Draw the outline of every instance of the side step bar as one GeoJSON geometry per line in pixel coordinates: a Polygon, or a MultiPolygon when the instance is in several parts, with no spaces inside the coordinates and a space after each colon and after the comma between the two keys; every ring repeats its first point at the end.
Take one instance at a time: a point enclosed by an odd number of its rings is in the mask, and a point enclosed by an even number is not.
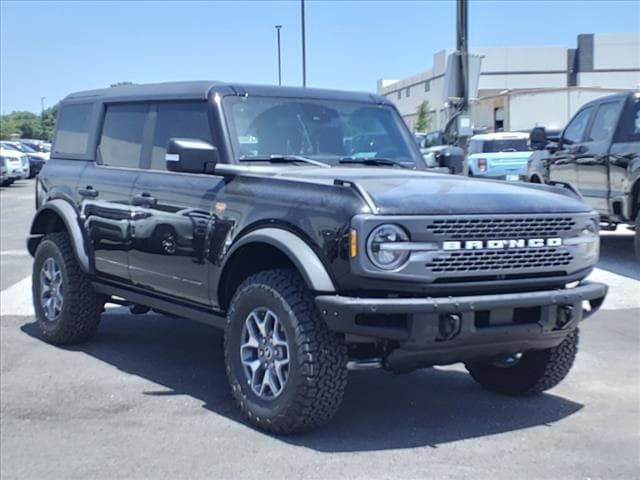
{"type": "Polygon", "coordinates": [[[224,328],[226,321],[226,317],[222,312],[190,305],[180,300],[168,299],[142,293],[110,284],[99,282],[93,282],[93,286],[97,292],[105,295],[125,298],[131,303],[148,307],[155,310],[165,312],[177,316],[193,320],[219,328],[224,328]]]}

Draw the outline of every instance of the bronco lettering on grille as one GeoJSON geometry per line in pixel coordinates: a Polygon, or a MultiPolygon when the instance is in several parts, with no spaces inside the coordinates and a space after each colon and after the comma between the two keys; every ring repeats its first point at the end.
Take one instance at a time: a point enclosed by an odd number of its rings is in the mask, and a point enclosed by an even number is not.
{"type": "Polygon", "coordinates": [[[510,239],[475,240],[471,241],[444,241],[442,248],[447,251],[466,250],[481,250],[490,249],[491,250],[502,249],[523,248],[554,247],[563,245],[562,238],[556,237],[551,238],[510,239]]]}

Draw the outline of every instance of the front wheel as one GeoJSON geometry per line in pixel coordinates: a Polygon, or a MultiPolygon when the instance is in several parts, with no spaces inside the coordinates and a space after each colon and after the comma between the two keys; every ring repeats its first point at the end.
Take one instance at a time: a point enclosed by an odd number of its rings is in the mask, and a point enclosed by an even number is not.
{"type": "Polygon", "coordinates": [[[474,380],[487,390],[509,395],[531,395],[538,394],[557,385],[566,377],[574,362],[577,352],[579,333],[577,329],[567,336],[558,346],[543,350],[535,351],[509,357],[499,360],[486,360],[467,363],[466,367],[474,380]]]}
{"type": "Polygon", "coordinates": [[[238,288],[231,302],[225,332],[225,357],[227,374],[233,395],[240,408],[251,423],[267,431],[286,434],[310,430],[328,421],[337,410],[342,400],[347,380],[347,352],[344,343],[328,329],[318,314],[311,294],[298,274],[292,270],[271,270],[252,275],[238,288]]]}
{"type": "Polygon", "coordinates": [[[83,342],[94,336],[99,323],[104,301],[94,290],[89,280],[80,267],[76,259],[70,239],[66,233],[57,232],[46,235],[37,248],[34,260],[32,280],[33,301],[37,322],[46,341],[53,344],[70,344],[83,342]]]}

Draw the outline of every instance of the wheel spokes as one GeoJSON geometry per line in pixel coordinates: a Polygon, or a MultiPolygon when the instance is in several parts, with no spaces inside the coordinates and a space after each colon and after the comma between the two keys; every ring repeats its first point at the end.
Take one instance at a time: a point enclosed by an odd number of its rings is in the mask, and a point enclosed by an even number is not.
{"type": "Polygon", "coordinates": [[[248,315],[243,326],[240,349],[241,361],[245,371],[247,382],[255,394],[262,398],[269,399],[277,397],[282,391],[287,381],[289,360],[289,348],[285,332],[277,316],[271,310],[264,308],[256,308],[248,315]]]}

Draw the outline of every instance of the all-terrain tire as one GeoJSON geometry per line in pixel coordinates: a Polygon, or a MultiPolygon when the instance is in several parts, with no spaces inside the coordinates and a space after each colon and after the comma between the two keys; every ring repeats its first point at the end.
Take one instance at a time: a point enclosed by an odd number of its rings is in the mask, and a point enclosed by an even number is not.
{"type": "Polygon", "coordinates": [[[311,430],[325,423],[331,419],[341,404],[347,380],[347,350],[342,340],[328,329],[318,313],[311,294],[296,271],[280,269],[261,272],[246,279],[236,291],[229,308],[225,332],[225,352],[226,370],[232,393],[239,407],[250,423],[271,433],[288,434],[311,430]],[[280,394],[274,398],[263,399],[253,391],[242,363],[240,349],[245,321],[256,308],[267,308],[275,314],[284,330],[289,346],[289,364],[288,377],[280,394]]]}
{"type": "Polygon", "coordinates": [[[533,395],[538,394],[557,385],[566,377],[574,362],[578,348],[579,332],[577,328],[567,336],[558,346],[543,350],[526,353],[513,366],[500,366],[489,360],[467,363],[466,367],[474,380],[488,390],[509,395],[533,395]]]}
{"type": "Polygon", "coordinates": [[[104,304],[104,298],[96,293],[86,275],[82,270],[75,256],[71,242],[67,234],[63,232],[54,232],[46,235],[37,248],[34,260],[32,279],[32,292],[34,308],[38,325],[45,340],[50,343],[58,345],[82,343],[94,336],[99,323],[104,304]],[[61,290],[63,299],[61,309],[55,318],[51,319],[46,316],[40,300],[40,295],[43,288],[40,278],[43,266],[47,259],[53,259],[61,272],[62,280],[61,290]]]}

